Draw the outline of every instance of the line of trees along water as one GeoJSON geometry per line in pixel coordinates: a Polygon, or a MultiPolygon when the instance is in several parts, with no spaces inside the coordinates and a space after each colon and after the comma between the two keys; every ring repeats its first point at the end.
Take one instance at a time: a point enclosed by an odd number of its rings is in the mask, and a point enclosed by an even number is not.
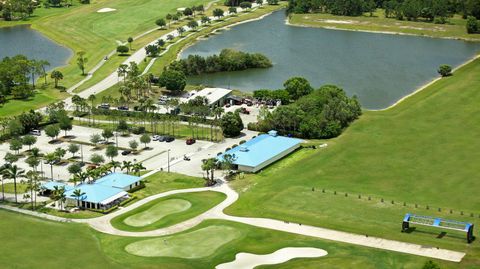
{"type": "Polygon", "coordinates": [[[183,72],[186,75],[199,75],[205,73],[210,73],[228,71],[237,71],[255,68],[267,68],[272,66],[271,62],[265,55],[258,53],[249,53],[228,49],[223,49],[219,55],[214,55],[206,57],[203,57],[199,55],[190,55],[185,59],[178,60],[171,63],[168,68],[174,70],[183,72]]]}
{"type": "Polygon", "coordinates": [[[400,20],[406,19],[411,20],[423,19],[429,21],[434,21],[437,23],[447,23],[447,18],[455,14],[460,14],[465,18],[472,16],[480,20],[480,1],[476,0],[289,0],[287,12],[292,13],[329,13],[334,15],[355,16],[359,16],[367,12],[373,13],[376,8],[384,8],[386,17],[396,18],[400,20]]]}

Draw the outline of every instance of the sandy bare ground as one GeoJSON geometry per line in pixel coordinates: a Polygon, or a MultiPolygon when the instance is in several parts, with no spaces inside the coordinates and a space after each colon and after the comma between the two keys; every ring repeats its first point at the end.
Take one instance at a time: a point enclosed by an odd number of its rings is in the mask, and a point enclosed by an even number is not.
{"type": "Polygon", "coordinates": [[[106,13],[116,11],[116,9],[110,8],[103,8],[99,10],[98,9],[97,13],[106,13]]]}
{"type": "Polygon", "coordinates": [[[283,263],[295,258],[313,258],[325,256],[329,253],[324,250],[316,248],[307,248],[309,247],[302,248],[298,248],[283,248],[276,251],[270,254],[262,255],[253,254],[249,253],[238,253],[236,256],[234,261],[228,263],[224,263],[217,266],[216,265],[216,269],[252,269],[257,266],[264,265],[270,265],[283,263]]]}

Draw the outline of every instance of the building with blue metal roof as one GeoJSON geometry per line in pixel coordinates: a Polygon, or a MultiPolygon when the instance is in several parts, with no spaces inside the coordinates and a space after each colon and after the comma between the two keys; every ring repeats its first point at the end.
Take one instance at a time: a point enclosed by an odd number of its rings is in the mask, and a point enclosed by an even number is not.
{"type": "Polygon", "coordinates": [[[72,189],[65,192],[67,199],[67,204],[77,205],[77,203],[82,207],[86,208],[99,209],[107,209],[116,204],[120,201],[128,198],[128,193],[120,188],[106,186],[98,184],[81,184],[72,189]],[[75,190],[80,190],[83,195],[78,198],[74,195],[75,190]]]}
{"type": "Polygon", "coordinates": [[[140,185],[141,178],[136,176],[120,173],[111,173],[95,181],[95,184],[123,189],[123,190],[127,191],[139,185],[140,185]]]}
{"type": "Polygon", "coordinates": [[[42,195],[50,195],[55,189],[55,187],[60,188],[65,188],[65,194],[67,199],[67,203],[73,206],[80,206],[84,208],[97,209],[107,209],[130,197],[126,191],[133,189],[141,184],[141,179],[140,177],[119,173],[112,173],[98,179],[92,184],[84,184],[73,186],[60,182],[51,181],[42,185],[42,195]],[[84,194],[80,197],[76,197],[73,193],[77,190],[84,194]]]}
{"type": "Polygon", "coordinates": [[[228,154],[232,156],[234,161],[233,162],[239,171],[252,172],[254,173],[282,158],[299,148],[304,140],[282,136],[278,136],[276,131],[270,131],[269,133],[260,135],[232,149],[217,157],[218,160],[223,160],[224,155],[228,154]]]}

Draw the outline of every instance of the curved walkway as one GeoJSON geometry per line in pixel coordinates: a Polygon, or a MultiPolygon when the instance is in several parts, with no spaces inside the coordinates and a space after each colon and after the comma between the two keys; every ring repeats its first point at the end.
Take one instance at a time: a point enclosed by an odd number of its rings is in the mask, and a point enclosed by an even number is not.
{"type": "Polygon", "coordinates": [[[107,215],[101,217],[89,219],[70,219],[55,217],[46,214],[38,213],[2,205],[1,208],[58,221],[84,223],[101,232],[114,235],[133,237],[149,237],[169,235],[184,231],[194,227],[205,220],[212,219],[217,219],[237,222],[253,226],[323,239],[352,244],[403,253],[456,262],[460,262],[465,255],[465,253],[397,241],[361,235],[301,224],[263,218],[254,218],[231,216],[224,213],[223,210],[238,200],[238,194],[225,183],[221,183],[213,187],[196,188],[170,191],[151,196],[141,200],[129,206],[107,215]],[[215,191],[224,193],[227,197],[225,200],[213,208],[193,218],[181,223],[165,228],[150,231],[140,232],[131,232],[119,230],[112,226],[110,221],[114,218],[158,198],[165,197],[173,194],[195,192],[200,192],[203,191],[215,191]]]}

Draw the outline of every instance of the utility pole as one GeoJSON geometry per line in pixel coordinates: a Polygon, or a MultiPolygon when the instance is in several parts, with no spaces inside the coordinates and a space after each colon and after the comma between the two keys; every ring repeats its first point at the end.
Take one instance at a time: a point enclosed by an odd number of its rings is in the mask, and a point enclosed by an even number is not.
{"type": "Polygon", "coordinates": [[[167,159],[168,157],[167,164],[167,172],[170,173],[170,156],[169,152],[170,154],[170,149],[168,149],[167,154],[167,159]]]}

